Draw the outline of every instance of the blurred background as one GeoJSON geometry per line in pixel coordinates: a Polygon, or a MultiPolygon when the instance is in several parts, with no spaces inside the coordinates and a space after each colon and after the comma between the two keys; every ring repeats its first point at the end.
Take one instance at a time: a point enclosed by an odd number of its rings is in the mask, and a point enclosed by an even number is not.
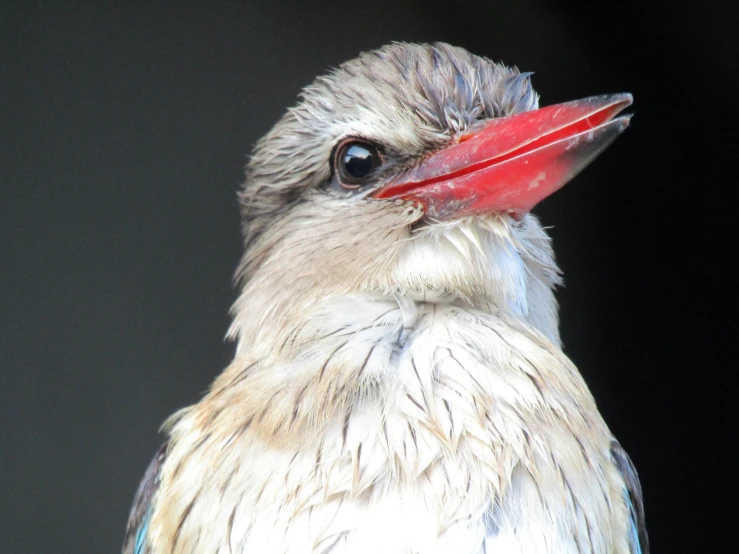
{"type": "Polygon", "coordinates": [[[544,105],[602,93],[629,91],[635,96],[633,125],[583,175],[536,209],[551,230],[567,286],[559,291],[565,350],[582,371],[608,424],[634,459],[642,479],[653,552],[720,552],[736,518],[737,393],[735,288],[739,70],[736,12],[710,2],[682,7],[637,1],[343,1],[335,2],[94,3],[25,1],[0,3],[0,489],[0,552],[116,552],[120,547],[132,497],[148,463],[162,441],[156,429],[171,412],[196,401],[231,358],[233,346],[223,340],[235,294],[230,280],[242,250],[236,196],[248,152],[315,76],[363,51],[393,41],[446,41],[530,72],[544,105]]]}

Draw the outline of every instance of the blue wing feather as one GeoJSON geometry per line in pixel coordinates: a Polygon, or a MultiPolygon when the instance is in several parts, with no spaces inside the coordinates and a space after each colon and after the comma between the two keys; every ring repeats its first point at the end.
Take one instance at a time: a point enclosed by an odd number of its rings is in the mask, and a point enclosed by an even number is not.
{"type": "Polygon", "coordinates": [[[626,502],[630,512],[630,541],[632,554],[649,554],[649,544],[645,521],[642,491],[638,475],[632,461],[618,442],[613,441],[611,445],[611,455],[624,480],[625,487],[624,494],[626,502]]]}
{"type": "Polygon", "coordinates": [[[129,517],[124,544],[122,550],[123,554],[147,554],[148,550],[147,538],[150,519],[152,512],[152,504],[153,498],[159,486],[161,467],[166,457],[167,444],[164,443],[150,464],[138,488],[129,517]]]}

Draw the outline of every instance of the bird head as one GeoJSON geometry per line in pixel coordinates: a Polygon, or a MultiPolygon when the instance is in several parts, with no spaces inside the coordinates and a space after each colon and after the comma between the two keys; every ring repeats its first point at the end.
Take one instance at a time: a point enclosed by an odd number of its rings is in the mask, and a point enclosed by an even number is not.
{"type": "Polygon", "coordinates": [[[449,45],[395,43],[343,64],[302,90],[300,101],[258,142],[246,170],[246,182],[240,196],[246,250],[237,274],[243,290],[234,307],[235,319],[229,335],[239,338],[239,347],[276,344],[316,306],[330,299],[358,295],[404,298],[417,302],[456,302],[521,318],[557,343],[557,309],[552,290],[560,281],[547,234],[530,210],[584,168],[628,125],[628,117],[614,117],[632,101],[629,94],[602,96],[540,109],[528,75],[449,45]]]}

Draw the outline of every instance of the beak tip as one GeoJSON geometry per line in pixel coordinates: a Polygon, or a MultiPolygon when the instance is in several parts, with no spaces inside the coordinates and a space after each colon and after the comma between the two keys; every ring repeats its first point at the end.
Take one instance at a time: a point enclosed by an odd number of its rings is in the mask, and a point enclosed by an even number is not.
{"type": "Polygon", "coordinates": [[[627,92],[622,93],[606,94],[605,95],[595,96],[590,98],[593,104],[602,106],[607,105],[623,109],[633,104],[634,99],[632,94],[627,92]]]}
{"type": "Polygon", "coordinates": [[[625,114],[615,119],[619,122],[619,127],[621,131],[625,130],[630,124],[633,114],[629,113],[631,114],[625,114]]]}

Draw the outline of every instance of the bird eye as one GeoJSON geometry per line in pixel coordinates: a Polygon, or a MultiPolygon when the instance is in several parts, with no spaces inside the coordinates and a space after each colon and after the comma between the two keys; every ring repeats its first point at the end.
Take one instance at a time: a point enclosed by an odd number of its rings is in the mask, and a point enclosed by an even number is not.
{"type": "Polygon", "coordinates": [[[356,189],[363,185],[374,170],[381,165],[381,160],[377,149],[372,145],[364,142],[352,141],[340,146],[337,153],[336,160],[336,173],[341,186],[348,189],[356,189]]]}

